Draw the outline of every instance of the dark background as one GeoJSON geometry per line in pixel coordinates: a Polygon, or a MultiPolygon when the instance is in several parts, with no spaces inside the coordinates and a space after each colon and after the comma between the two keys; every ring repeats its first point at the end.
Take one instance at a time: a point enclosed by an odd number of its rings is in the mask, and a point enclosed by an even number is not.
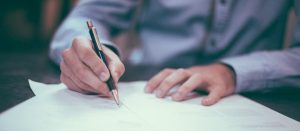
{"type": "Polygon", "coordinates": [[[30,3],[26,0],[9,0],[9,1],[0,1],[0,112],[1,112],[17,104],[34,96],[28,84],[28,79],[46,83],[59,83],[59,68],[53,63],[52,63],[48,57],[48,49],[51,38],[55,30],[66,16],[76,2],[75,0],[30,0],[30,3]]]}
{"type": "Polygon", "coordinates": [[[11,0],[7,1],[0,1],[0,35],[1,41],[0,47],[1,51],[18,51],[47,49],[49,41],[53,33],[59,24],[66,16],[76,2],[77,1],[71,0],[30,0],[30,2],[23,0],[11,0]]]}
{"type": "MultiPolygon", "coordinates": [[[[9,0],[11,1],[0,2],[0,113],[34,96],[28,84],[28,79],[45,83],[59,83],[59,76],[60,72],[58,67],[48,59],[48,49],[51,38],[55,30],[76,3],[76,0],[30,0],[30,2],[23,0],[9,0]]],[[[286,87],[282,87],[271,90],[266,90],[254,92],[243,93],[243,95],[283,114],[300,121],[300,88],[286,87]]],[[[122,78],[123,81],[138,80],[145,80],[156,71],[146,70],[144,69],[148,67],[135,67],[127,66],[127,72],[132,72],[148,74],[147,77],[141,78],[136,78],[134,74],[130,74],[126,73],[122,78]]]]}

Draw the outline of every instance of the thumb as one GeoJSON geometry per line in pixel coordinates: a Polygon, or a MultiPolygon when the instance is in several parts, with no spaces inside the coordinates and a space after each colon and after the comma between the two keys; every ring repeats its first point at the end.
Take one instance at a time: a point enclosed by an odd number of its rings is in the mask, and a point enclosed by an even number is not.
{"type": "Polygon", "coordinates": [[[221,96],[221,90],[220,92],[217,88],[213,88],[209,93],[210,94],[206,97],[202,99],[202,105],[207,106],[208,106],[212,105],[216,103],[220,100],[221,96]]]}

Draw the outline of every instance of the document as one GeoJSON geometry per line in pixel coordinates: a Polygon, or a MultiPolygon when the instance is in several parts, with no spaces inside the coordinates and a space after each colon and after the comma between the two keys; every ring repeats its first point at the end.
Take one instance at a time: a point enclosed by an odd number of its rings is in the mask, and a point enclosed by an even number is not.
{"type": "Polygon", "coordinates": [[[49,85],[30,81],[30,86],[36,96],[1,114],[0,115],[0,131],[16,131],[23,130],[38,131],[43,130],[48,131],[66,131],[70,130],[74,131],[87,130],[122,131],[151,131],[155,130],[164,131],[200,131],[198,130],[213,131],[228,130],[239,131],[243,130],[250,131],[300,131],[300,123],[253,101],[239,95],[230,96],[223,99],[215,105],[207,107],[200,104],[201,100],[204,96],[198,96],[192,99],[182,102],[174,102],[168,97],[164,99],[157,98],[153,95],[144,93],[144,87],[146,83],[143,81],[118,84],[121,103],[119,108],[112,99],[102,98],[96,95],[85,95],[68,90],[63,84],[55,84],[49,85]]]}

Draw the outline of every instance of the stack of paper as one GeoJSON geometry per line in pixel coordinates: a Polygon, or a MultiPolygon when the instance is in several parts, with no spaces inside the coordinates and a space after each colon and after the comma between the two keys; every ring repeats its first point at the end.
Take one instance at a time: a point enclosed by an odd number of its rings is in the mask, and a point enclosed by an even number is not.
{"type": "Polygon", "coordinates": [[[243,130],[256,131],[300,131],[300,123],[259,104],[239,95],[233,95],[222,100],[214,106],[207,107],[200,105],[201,96],[184,102],[174,102],[169,99],[171,98],[159,99],[153,95],[143,93],[145,82],[141,82],[123,83],[119,84],[119,92],[122,103],[119,108],[112,100],[101,98],[95,95],[84,95],[68,90],[63,84],[53,85],[42,84],[30,81],[30,85],[36,96],[9,110],[0,115],[0,131],[18,131],[22,130],[39,131],[53,131],[62,130],[66,131],[70,130],[74,131],[87,130],[121,131],[165,130],[180,131],[184,130],[193,131],[205,130],[205,131],[234,130],[239,131],[243,130]]]}

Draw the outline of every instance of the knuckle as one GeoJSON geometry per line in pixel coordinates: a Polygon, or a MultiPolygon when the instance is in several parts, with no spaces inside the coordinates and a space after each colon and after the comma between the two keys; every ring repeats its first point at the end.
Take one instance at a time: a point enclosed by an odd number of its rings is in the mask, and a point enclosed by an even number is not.
{"type": "Polygon", "coordinates": [[[185,69],[181,68],[178,68],[177,71],[180,72],[185,72],[185,69]]]}
{"type": "Polygon", "coordinates": [[[180,68],[176,70],[177,73],[181,75],[187,75],[189,73],[185,70],[187,69],[180,68]]]}
{"type": "Polygon", "coordinates": [[[83,38],[79,36],[75,37],[74,38],[72,41],[72,46],[73,48],[77,48],[80,47],[83,40],[82,41],[83,38]]]}
{"type": "Polygon", "coordinates": [[[167,87],[172,85],[173,82],[169,79],[165,79],[162,84],[163,87],[167,87]]]}
{"type": "Polygon", "coordinates": [[[196,73],[192,76],[197,77],[201,77],[201,74],[200,73],[196,73]]]}
{"type": "Polygon", "coordinates": [[[175,69],[170,68],[166,68],[161,72],[165,72],[168,73],[173,71],[175,69]]]}
{"type": "Polygon", "coordinates": [[[82,44],[85,42],[85,39],[81,37],[75,37],[72,42],[72,48],[78,53],[80,58],[83,59],[89,58],[91,55],[91,50],[89,46],[83,46],[86,44],[82,44]]]}
{"type": "Polygon", "coordinates": [[[200,73],[196,73],[192,75],[191,78],[196,79],[197,79],[197,80],[202,82],[203,81],[203,77],[200,73]]]}
{"type": "Polygon", "coordinates": [[[125,67],[120,61],[117,65],[117,70],[116,71],[119,76],[124,74],[125,70],[125,67]]]}
{"type": "Polygon", "coordinates": [[[62,55],[63,59],[67,59],[71,54],[70,49],[65,49],[62,53],[62,55]]]}

